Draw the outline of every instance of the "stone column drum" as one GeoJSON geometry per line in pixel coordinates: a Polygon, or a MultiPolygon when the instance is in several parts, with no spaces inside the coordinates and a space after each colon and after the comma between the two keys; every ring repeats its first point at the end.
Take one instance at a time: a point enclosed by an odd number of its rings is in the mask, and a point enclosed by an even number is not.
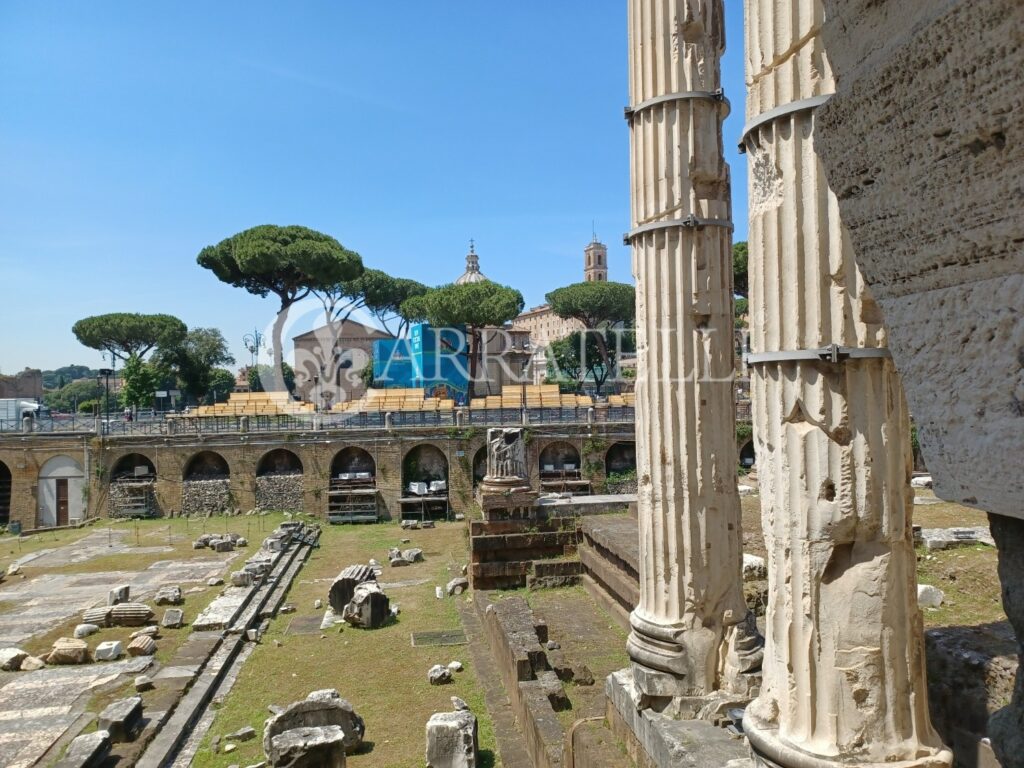
{"type": "Polygon", "coordinates": [[[823,768],[840,765],[945,768],[952,760],[931,725],[927,708],[922,621],[917,604],[911,513],[909,418],[900,379],[887,352],[882,314],[866,289],[813,144],[814,111],[833,90],[832,75],[818,34],[823,15],[819,0],[746,1],[748,106],[744,139],[750,170],[751,381],[763,522],[769,565],[769,599],[762,691],[746,710],[743,725],[756,758],[763,764],[795,768],[823,768]]]}
{"type": "Polygon", "coordinates": [[[724,48],[724,12],[722,0],[629,0],[631,169],[633,230],[625,237],[633,246],[633,267],[637,285],[637,446],[640,554],[640,602],[632,614],[628,645],[636,703],[687,718],[698,717],[718,692],[749,698],[753,683],[743,673],[760,667],[760,643],[742,595],[740,510],[737,483],[733,385],[730,171],[723,158],[721,124],[729,108],[721,93],[720,57],[724,48]]]}

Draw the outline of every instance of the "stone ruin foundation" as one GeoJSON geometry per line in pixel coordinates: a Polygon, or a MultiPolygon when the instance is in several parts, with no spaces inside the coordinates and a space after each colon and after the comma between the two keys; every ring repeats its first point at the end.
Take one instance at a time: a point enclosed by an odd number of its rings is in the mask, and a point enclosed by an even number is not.
{"type": "Polygon", "coordinates": [[[283,472],[261,475],[256,478],[256,486],[255,493],[257,510],[280,511],[299,511],[303,510],[304,490],[304,478],[300,472],[283,472]]]}
{"type": "Polygon", "coordinates": [[[181,504],[181,516],[209,516],[227,513],[231,509],[232,501],[230,482],[229,478],[215,479],[186,480],[182,483],[181,504]]]}

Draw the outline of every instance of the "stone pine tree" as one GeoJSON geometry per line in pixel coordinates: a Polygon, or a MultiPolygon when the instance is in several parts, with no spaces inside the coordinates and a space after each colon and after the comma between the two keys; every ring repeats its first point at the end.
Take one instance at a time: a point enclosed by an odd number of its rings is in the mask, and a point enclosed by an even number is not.
{"type": "Polygon", "coordinates": [[[425,321],[436,328],[466,326],[468,368],[471,385],[476,379],[477,361],[480,355],[482,329],[489,326],[502,326],[520,313],[525,305],[520,291],[488,280],[474,283],[444,285],[407,300],[399,307],[402,316],[412,321],[425,321]]]}
{"type": "Polygon", "coordinates": [[[199,265],[212,271],[221,281],[263,297],[273,293],[280,300],[280,310],[274,322],[272,334],[275,389],[283,389],[282,365],[283,361],[282,334],[289,308],[316,289],[323,289],[357,277],[363,273],[363,263],[359,255],[343,246],[333,237],[302,226],[261,225],[241,232],[201,251],[196,259],[199,265]]]}
{"type": "Polygon", "coordinates": [[[632,324],[635,318],[636,307],[635,290],[632,285],[615,282],[596,281],[577,283],[554,290],[545,296],[553,312],[561,318],[578,320],[583,325],[586,332],[593,332],[594,340],[603,368],[607,371],[612,367],[612,356],[608,343],[607,333],[611,328],[632,324]]]}
{"type": "Polygon", "coordinates": [[[130,408],[149,403],[161,374],[159,367],[145,361],[145,355],[156,348],[168,348],[180,344],[187,336],[187,327],[180,319],[166,314],[112,313],[84,318],[75,323],[71,330],[82,345],[110,354],[112,366],[119,359],[124,361],[122,399],[130,408]]]}
{"type": "Polygon", "coordinates": [[[72,330],[78,341],[87,347],[111,354],[112,364],[116,359],[125,360],[134,355],[141,359],[152,350],[158,347],[165,348],[179,344],[187,335],[187,327],[181,320],[170,315],[160,314],[113,313],[84,318],[74,324],[72,330]]]}

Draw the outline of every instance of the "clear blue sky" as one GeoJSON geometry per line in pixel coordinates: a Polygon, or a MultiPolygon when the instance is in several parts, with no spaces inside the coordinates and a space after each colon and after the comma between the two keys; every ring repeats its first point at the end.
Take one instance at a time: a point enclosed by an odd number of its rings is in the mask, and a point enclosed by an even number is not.
{"type": "MultiPolygon", "coordinates": [[[[630,281],[629,250],[620,242],[628,221],[628,135],[625,120],[627,61],[625,0],[527,0],[499,5],[483,2],[182,2],[172,3],[4,1],[0,10],[0,372],[77,363],[99,366],[99,354],[78,344],[69,328],[80,317],[112,311],[168,312],[195,326],[220,327],[241,363],[248,360],[240,339],[245,331],[271,323],[275,304],[222,284],[194,262],[199,249],[256,223],[301,224],[327,232],[362,255],[366,264],[434,285],[450,281],[462,272],[469,239],[475,238],[484,274],[521,290],[529,307],[541,303],[547,290],[582,279],[582,251],[594,227],[610,251],[611,279],[630,281]]],[[[746,165],[735,149],[743,121],[742,7],[729,0],[725,87],[734,107],[724,137],[732,172],[737,240],[746,237],[746,165]]]]}

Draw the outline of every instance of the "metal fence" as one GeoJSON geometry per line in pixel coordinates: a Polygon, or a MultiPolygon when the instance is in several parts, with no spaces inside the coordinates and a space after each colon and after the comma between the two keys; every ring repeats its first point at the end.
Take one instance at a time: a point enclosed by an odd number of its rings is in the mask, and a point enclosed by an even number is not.
{"type": "MultiPolygon", "coordinates": [[[[111,436],[212,434],[246,432],[301,432],[305,431],[386,429],[388,415],[382,412],[265,416],[223,416],[215,417],[177,416],[165,417],[159,414],[131,421],[113,417],[108,419],[74,415],[37,418],[31,420],[31,432],[45,434],[100,433],[111,436]]],[[[492,426],[525,424],[521,408],[465,409],[459,421],[454,411],[397,411],[389,414],[391,427],[492,426]]],[[[529,408],[526,413],[526,424],[632,423],[635,419],[635,408],[631,406],[608,406],[591,408],[529,408]]],[[[0,420],[0,434],[22,433],[25,425],[19,420],[0,420]]],[[[737,421],[749,421],[751,417],[750,401],[737,401],[736,406],[737,421]]]]}
{"type": "MultiPolygon", "coordinates": [[[[179,416],[138,420],[84,418],[74,416],[33,419],[31,432],[39,434],[78,433],[104,434],[109,436],[213,434],[249,432],[253,433],[383,429],[389,426],[400,428],[490,425],[522,425],[524,421],[523,409],[467,409],[459,417],[452,411],[371,412],[309,415],[249,416],[225,416],[213,417],[179,416]]],[[[634,420],[634,407],[609,407],[605,408],[531,408],[526,411],[526,424],[630,423],[634,420]]],[[[0,421],[0,433],[20,433],[24,432],[22,422],[0,421]]]]}

